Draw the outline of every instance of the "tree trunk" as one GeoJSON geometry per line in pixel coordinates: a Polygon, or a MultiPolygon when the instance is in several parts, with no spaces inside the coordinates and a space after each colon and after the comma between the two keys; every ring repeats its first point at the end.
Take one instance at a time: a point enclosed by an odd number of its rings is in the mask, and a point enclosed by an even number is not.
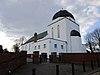
{"type": "Polygon", "coordinates": [[[99,51],[100,49],[100,37],[99,39],[99,51]]]}
{"type": "Polygon", "coordinates": [[[89,47],[91,51],[92,52],[93,52],[91,42],[89,42],[89,47]]]}

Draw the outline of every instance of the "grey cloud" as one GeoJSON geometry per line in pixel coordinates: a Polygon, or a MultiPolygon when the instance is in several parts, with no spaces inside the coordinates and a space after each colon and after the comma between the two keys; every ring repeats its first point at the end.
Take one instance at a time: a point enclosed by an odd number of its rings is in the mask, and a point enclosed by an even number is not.
{"type": "Polygon", "coordinates": [[[41,0],[19,0],[13,3],[14,2],[9,1],[7,1],[11,3],[8,3],[4,0],[5,1],[1,1],[3,5],[0,5],[0,12],[2,13],[2,17],[1,19],[2,23],[4,26],[5,32],[9,34],[7,35],[13,35],[11,36],[17,35],[21,35],[30,36],[34,34],[34,32],[38,32],[39,33],[45,30],[46,30],[47,26],[51,21],[53,15],[55,11],[62,7],[60,7],[54,4],[54,2],[50,0],[44,2],[41,0]]]}
{"type": "MultiPolygon", "coordinates": [[[[92,0],[94,1],[88,0],[75,0],[77,1],[73,0],[0,0],[0,20],[3,25],[4,31],[10,36],[27,36],[29,37],[33,35],[35,31],[36,32],[39,33],[46,30],[47,29],[47,25],[51,22],[52,17],[56,12],[62,8],[62,7],[66,9],[73,14],[78,22],[81,26],[82,29],[81,30],[82,34],[91,24],[94,24],[97,20],[97,18],[100,17],[100,16],[98,16],[98,13],[100,13],[100,9],[99,11],[97,11],[100,7],[99,2],[100,4],[99,0],[98,1],[92,0]],[[92,7],[95,7],[93,10],[92,7]],[[96,1],[96,5],[95,3],[96,1]]],[[[0,25],[1,27],[1,23],[0,25]]]]}
{"type": "Polygon", "coordinates": [[[87,32],[88,30],[89,32],[89,28],[92,26],[94,26],[95,29],[95,24],[100,21],[100,0],[91,0],[93,1],[89,0],[75,0],[77,1],[73,0],[56,0],[58,5],[60,5],[65,8],[72,13],[75,17],[76,21],[80,26],[80,30],[82,35],[82,40],[83,38],[83,37],[87,32]]]}

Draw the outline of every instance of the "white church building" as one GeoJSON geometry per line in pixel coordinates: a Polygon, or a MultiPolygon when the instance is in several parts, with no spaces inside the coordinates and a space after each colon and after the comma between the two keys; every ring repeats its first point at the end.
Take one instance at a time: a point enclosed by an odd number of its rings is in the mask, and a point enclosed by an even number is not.
{"type": "Polygon", "coordinates": [[[74,16],[66,10],[61,10],[56,13],[54,15],[52,19],[52,22],[48,25],[47,26],[47,31],[45,31],[39,34],[35,33],[33,37],[32,37],[23,44],[21,48],[27,50],[28,54],[32,54],[34,50],[35,51],[39,51],[39,53],[47,53],[48,55],[52,53],[50,52],[57,52],[57,54],[60,53],[82,53],[87,52],[84,50],[86,50],[83,46],[81,41],[80,28],[79,24],[76,23],[75,20],[74,16]]]}

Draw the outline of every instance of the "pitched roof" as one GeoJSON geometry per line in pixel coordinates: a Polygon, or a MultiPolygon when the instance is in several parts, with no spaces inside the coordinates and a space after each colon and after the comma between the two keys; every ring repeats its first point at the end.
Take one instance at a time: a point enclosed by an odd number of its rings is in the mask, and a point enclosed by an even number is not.
{"type": "MultiPolygon", "coordinates": [[[[37,40],[41,39],[48,35],[47,31],[46,31],[44,32],[43,32],[37,35],[37,40]]],[[[35,40],[34,36],[32,37],[23,44],[24,45],[31,42],[35,40]]]]}

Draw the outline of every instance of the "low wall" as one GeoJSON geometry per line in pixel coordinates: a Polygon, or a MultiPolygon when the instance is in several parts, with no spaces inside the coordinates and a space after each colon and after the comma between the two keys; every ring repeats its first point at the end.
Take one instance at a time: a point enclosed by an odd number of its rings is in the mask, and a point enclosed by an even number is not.
{"type": "Polygon", "coordinates": [[[9,71],[10,69],[12,71],[17,68],[26,63],[27,52],[26,51],[22,51],[18,53],[0,53],[0,75],[7,75],[7,74],[9,71]]]}
{"type": "MultiPolygon", "coordinates": [[[[96,62],[98,62],[96,63],[100,62],[100,53],[59,53],[59,54],[58,56],[56,52],[54,53],[55,52],[51,53],[51,55],[49,57],[49,62],[52,63],[78,63],[89,62],[93,62],[91,61],[96,62]]],[[[39,51],[34,51],[33,54],[33,63],[36,63],[37,64],[41,62],[45,62],[43,61],[42,61],[43,59],[44,61],[45,57],[41,57],[41,55],[39,55],[39,51]]],[[[27,56],[30,57],[30,55],[27,56]]],[[[46,61],[47,61],[47,60],[46,59],[46,61]]]]}
{"type": "Polygon", "coordinates": [[[69,63],[67,62],[72,63],[77,63],[80,62],[78,63],[85,61],[83,62],[88,62],[95,61],[93,62],[98,61],[100,61],[100,53],[59,53],[59,61],[62,63],[69,63]]]}

